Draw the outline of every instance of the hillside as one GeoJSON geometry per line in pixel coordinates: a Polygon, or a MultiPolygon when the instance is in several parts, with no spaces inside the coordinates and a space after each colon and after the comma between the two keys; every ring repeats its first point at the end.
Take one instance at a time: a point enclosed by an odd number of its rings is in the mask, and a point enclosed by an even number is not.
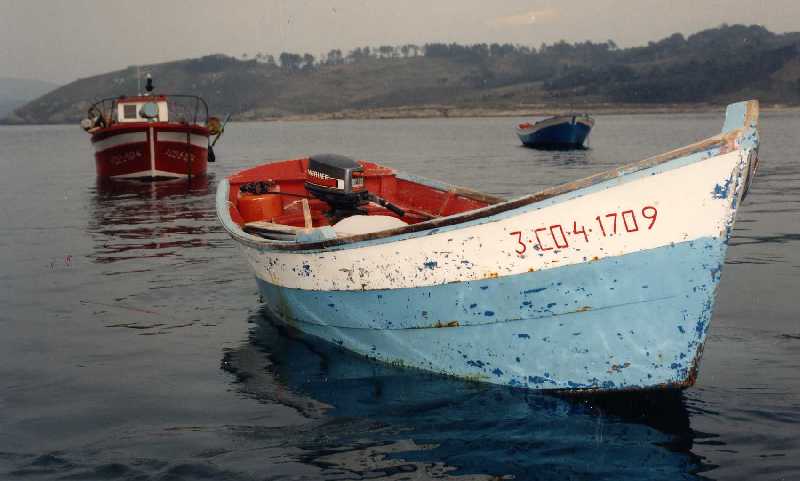
{"type": "MultiPolygon", "coordinates": [[[[725,25],[685,37],[679,33],[645,46],[621,49],[612,42],[558,43],[537,48],[510,45],[486,44],[469,45],[447,44],[406,45],[399,47],[358,48],[345,55],[333,49],[322,59],[284,52],[276,62],[270,54],[244,60],[218,55],[141,67],[152,74],[161,93],[194,93],[207,99],[215,114],[234,113],[237,119],[265,119],[304,115],[359,116],[360,111],[380,109],[427,108],[433,112],[443,112],[450,108],[473,109],[518,109],[527,105],[542,108],[576,108],[606,105],[633,106],[719,104],[744,98],[758,98],[769,104],[800,105],[800,33],[775,34],[759,26],[725,25]]],[[[72,82],[19,108],[6,121],[14,123],[54,123],[79,121],[94,98],[137,93],[136,67],[126,69],[72,82]]]]}
{"type": "Polygon", "coordinates": [[[29,102],[58,87],[58,85],[50,82],[32,79],[25,79],[0,77],[0,118],[4,117],[15,109],[29,102]]]}

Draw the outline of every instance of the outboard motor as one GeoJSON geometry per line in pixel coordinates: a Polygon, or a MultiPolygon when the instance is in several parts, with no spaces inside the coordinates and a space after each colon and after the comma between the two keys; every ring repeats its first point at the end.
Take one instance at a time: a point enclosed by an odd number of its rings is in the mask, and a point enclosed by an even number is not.
{"type": "Polygon", "coordinates": [[[306,173],[305,188],[315,197],[329,205],[331,209],[326,214],[334,223],[343,218],[355,215],[364,215],[368,212],[362,206],[370,202],[374,202],[402,217],[406,214],[403,210],[387,201],[368,192],[364,182],[363,167],[351,158],[334,154],[318,154],[310,157],[306,173]]]}

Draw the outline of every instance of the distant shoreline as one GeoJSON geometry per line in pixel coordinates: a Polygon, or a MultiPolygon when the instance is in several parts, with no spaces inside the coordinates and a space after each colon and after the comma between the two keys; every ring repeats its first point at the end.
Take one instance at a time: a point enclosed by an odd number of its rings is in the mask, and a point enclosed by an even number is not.
{"type": "MultiPolygon", "coordinates": [[[[454,118],[528,117],[541,117],[573,113],[588,113],[592,115],[636,115],[659,114],[716,113],[724,114],[725,104],[694,104],[688,105],[678,104],[645,106],[639,105],[621,105],[599,104],[597,105],[585,105],[571,109],[566,109],[545,105],[528,105],[511,108],[438,106],[401,107],[378,109],[370,109],[334,112],[334,113],[303,114],[277,117],[264,117],[243,115],[238,119],[244,121],[285,122],[304,121],[404,119],[454,118]]],[[[800,112],[800,106],[778,105],[761,105],[761,112],[800,112]]]]}
{"type": "MultiPolygon", "coordinates": [[[[501,118],[524,117],[543,117],[573,113],[587,113],[598,116],[607,115],[689,114],[704,113],[724,113],[725,106],[721,104],[697,104],[621,105],[605,104],[583,105],[570,110],[542,104],[513,107],[466,107],[435,105],[349,110],[328,113],[300,114],[281,116],[263,116],[253,112],[248,112],[232,115],[231,122],[299,122],[341,120],[376,120],[454,118],[501,118]]],[[[776,104],[762,104],[761,112],[800,112],[800,106],[776,104]]],[[[0,119],[0,126],[69,125],[74,122],[42,123],[28,123],[10,122],[5,119],[0,119]]]]}

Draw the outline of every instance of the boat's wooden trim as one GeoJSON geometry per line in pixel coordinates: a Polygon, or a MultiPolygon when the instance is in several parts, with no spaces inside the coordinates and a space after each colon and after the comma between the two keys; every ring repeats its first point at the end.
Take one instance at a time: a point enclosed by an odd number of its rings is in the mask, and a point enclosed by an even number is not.
{"type": "MultiPolygon", "coordinates": [[[[719,148],[721,153],[726,153],[737,149],[736,141],[743,133],[758,121],[758,101],[748,101],[746,105],[746,112],[740,123],[736,123],[736,128],[725,130],[720,134],[684,147],[571,182],[546,189],[537,193],[516,199],[493,204],[486,207],[418,223],[395,229],[366,234],[315,242],[301,243],[273,243],[267,240],[257,240],[256,245],[267,248],[284,251],[299,251],[314,250],[386,238],[444,227],[489,217],[574,191],[586,188],[603,182],[660,165],[676,159],[719,148]]],[[[240,238],[244,243],[253,243],[252,239],[240,238]]],[[[462,189],[472,195],[478,192],[467,189],[462,189]]]]}
{"type": "Polygon", "coordinates": [[[303,228],[301,228],[263,221],[247,222],[242,229],[246,232],[255,235],[272,242],[276,241],[289,242],[295,243],[298,234],[303,232],[303,228]]]}
{"type": "Polygon", "coordinates": [[[501,197],[488,194],[483,192],[437,180],[432,179],[404,172],[399,172],[392,169],[387,169],[394,173],[397,179],[417,183],[444,193],[462,197],[479,202],[487,204],[495,204],[508,201],[508,199],[501,197]]]}
{"type": "Polygon", "coordinates": [[[496,204],[508,201],[507,199],[458,186],[452,186],[447,192],[457,196],[465,197],[473,200],[490,204],[496,204]]]}
{"type": "Polygon", "coordinates": [[[302,206],[302,210],[304,221],[304,226],[307,231],[313,228],[313,225],[311,212],[308,199],[304,198],[301,200],[302,206]]]}
{"type": "Polygon", "coordinates": [[[303,230],[303,228],[263,221],[256,221],[252,222],[249,222],[244,225],[244,230],[255,230],[265,232],[273,232],[285,234],[295,234],[303,230]]]}

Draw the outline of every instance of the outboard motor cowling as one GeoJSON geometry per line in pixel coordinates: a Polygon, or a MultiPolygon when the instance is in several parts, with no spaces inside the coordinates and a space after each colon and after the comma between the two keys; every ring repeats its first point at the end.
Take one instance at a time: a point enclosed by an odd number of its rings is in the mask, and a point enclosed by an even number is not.
{"type": "Polygon", "coordinates": [[[310,157],[306,173],[305,186],[309,193],[330,206],[327,216],[334,222],[353,215],[363,215],[368,213],[362,206],[370,202],[374,202],[386,208],[401,217],[405,215],[404,211],[391,203],[368,192],[365,185],[362,166],[351,158],[334,154],[319,154],[310,157]]]}
{"type": "Polygon", "coordinates": [[[310,157],[306,173],[305,188],[315,197],[328,204],[334,217],[340,217],[365,213],[358,207],[367,202],[369,194],[365,187],[363,175],[363,167],[352,159],[344,156],[332,154],[321,154],[310,157]]]}

